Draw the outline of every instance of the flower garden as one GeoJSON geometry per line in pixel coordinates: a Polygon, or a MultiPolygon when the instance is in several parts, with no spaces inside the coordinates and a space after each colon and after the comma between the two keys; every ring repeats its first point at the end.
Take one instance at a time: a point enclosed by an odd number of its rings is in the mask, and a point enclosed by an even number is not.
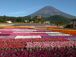
{"type": "Polygon", "coordinates": [[[63,28],[62,26],[58,26],[46,25],[28,25],[26,26],[0,26],[0,57],[76,57],[76,30],[58,29],[54,29],[57,28],[63,28]]]}

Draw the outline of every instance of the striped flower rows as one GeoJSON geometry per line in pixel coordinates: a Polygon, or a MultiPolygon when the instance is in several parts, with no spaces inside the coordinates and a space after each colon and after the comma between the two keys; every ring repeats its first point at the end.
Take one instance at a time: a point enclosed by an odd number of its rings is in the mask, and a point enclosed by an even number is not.
{"type": "Polygon", "coordinates": [[[63,32],[59,30],[49,29],[45,28],[47,29],[39,29],[34,27],[52,27],[56,28],[56,26],[52,26],[48,25],[44,26],[45,25],[41,26],[36,26],[34,25],[30,27],[29,26],[27,27],[28,26],[24,27],[16,27],[16,26],[14,27],[8,26],[0,29],[0,57],[67,57],[65,56],[70,57],[76,57],[75,52],[76,54],[76,41],[72,41],[74,40],[71,41],[71,37],[72,38],[75,40],[76,39],[76,35],[72,32],[74,31],[70,31],[68,34],[66,30],[66,33],[63,33],[63,32]],[[72,33],[74,34],[70,34],[70,32],[72,33]]]}

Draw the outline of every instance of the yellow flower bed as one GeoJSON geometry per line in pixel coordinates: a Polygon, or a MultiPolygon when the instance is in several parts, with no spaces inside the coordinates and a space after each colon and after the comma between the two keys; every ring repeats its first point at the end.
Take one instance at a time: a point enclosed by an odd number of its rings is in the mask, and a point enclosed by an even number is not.
{"type": "Polygon", "coordinates": [[[20,26],[22,27],[18,26],[10,26],[0,25],[0,27],[8,27],[19,28],[28,28],[32,29],[36,27],[28,27],[20,26]]]}

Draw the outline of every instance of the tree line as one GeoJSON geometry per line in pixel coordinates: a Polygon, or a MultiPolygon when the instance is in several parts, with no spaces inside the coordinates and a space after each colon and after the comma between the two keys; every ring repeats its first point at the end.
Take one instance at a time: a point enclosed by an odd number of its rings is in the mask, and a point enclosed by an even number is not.
{"type": "Polygon", "coordinates": [[[40,23],[38,22],[44,23],[46,21],[50,21],[50,24],[62,25],[69,24],[67,23],[71,22],[72,19],[71,19],[58,15],[51,16],[47,18],[42,17],[40,18],[37,16],[31,18],[31,16],[19,17],[10,17],[3,15],[5,16],[0,16],[0,23],[6,23],[6,21],[12,21],[14,23],[25,23],[25,19],[26,21],[27,19],[28,23],[32,21],[35,23],[40,23]]]}

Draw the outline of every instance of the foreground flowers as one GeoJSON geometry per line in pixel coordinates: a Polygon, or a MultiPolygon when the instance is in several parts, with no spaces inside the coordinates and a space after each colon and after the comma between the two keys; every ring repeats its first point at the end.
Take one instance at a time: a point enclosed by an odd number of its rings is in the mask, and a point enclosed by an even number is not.
{"type": "Polygon", "coordinates": [[[29,50],[23,49],[18,49],[4,50],[0,50],[0,57],[76,57],[76,53],[75,55],[76,51],[76,50],[75,46],[69,48],[65,47],[67,48],[63,48],[57,49],[59,48],[49,49],[51,48],[47,49],[27,49],[29,50]]]}

